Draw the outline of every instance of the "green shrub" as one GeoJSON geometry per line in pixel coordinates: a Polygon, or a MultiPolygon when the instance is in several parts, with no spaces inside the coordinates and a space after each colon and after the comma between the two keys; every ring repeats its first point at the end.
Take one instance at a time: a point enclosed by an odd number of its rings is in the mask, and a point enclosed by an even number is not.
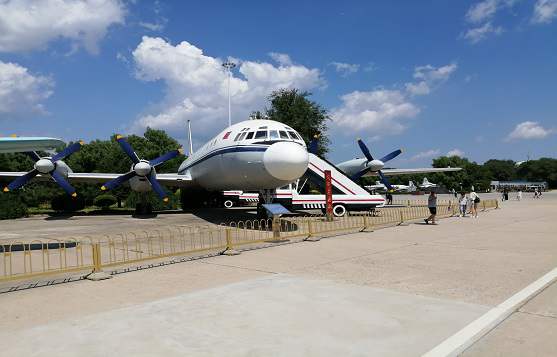
{"type": "Polygon", "coordinates": [[[103,209],[107,209],[111,206],[115,204],[116,204],[117,200],[113,195],[109,194],[101,194],[94,199],[94,205],[103,209]]]}
{"type": "Polygon", "coordinates": [[[152,208],[156,211],[165,210],[173,210],[177,209],[180,198],[174,194],[170,192],[168,195],[169,201],[166,203],[161,200],[154,192],[140,193],[133,191],[127,196],[125,203],[126,207],[130,208],[135,209],[137,203],[141,203],[141,195],[146,195],[146,201],[151,204],[152,208]]]}
{"type": "Polygon", "coordinates": [[[78,195],[77,197],[72,197],[66,194],[62,194],[54,197],[51,202],[51,207],[54,211],[61,212],[73,212],[81,210],[85,207],[85,201],[83,197],[78,195]]]}
{"type": "Polygon", "coordinates": [[[20,196],[20,192],[8,192],[6,193],[0,193],[0,219],[12,219],[17,218],[24,217],[28,216],[27,206],[23,202],[20,196]]]}

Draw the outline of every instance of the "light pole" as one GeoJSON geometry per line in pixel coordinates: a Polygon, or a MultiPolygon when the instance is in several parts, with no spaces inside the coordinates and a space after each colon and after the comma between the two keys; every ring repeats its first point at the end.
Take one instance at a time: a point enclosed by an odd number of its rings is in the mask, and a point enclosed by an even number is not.
{"type": "Polygon", "coordinates": [[[230,85],[230,81],[232,73],[231,71],[236,65],[235,63],[228,61],[229,62],[225,62],[221,65],[226,69],[228,76],[228,126],[231,126],[231,102],[230,85]]]}

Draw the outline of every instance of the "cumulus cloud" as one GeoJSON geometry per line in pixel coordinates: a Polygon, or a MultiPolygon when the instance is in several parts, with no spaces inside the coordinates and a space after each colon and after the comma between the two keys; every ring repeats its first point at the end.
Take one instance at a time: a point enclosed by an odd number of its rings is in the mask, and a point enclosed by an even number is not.
{"type": "Polygon", "coordinates": [[[543,127],[537,122],[529,121],[524,121],[526,122],[519,123],[514,129],[507,137],[507,140],[532,139],[542,139],[555,132],[555,129],[547,129],[543,127]]]}
{"type": "Polygon", "coordinates": [[[456,148],[447,152],[446,156],[451,157],[453,156],[464,157],[465,154],[464,151],[461,150],[457,148],[456,148]]]}
{"type": "Polygon", "coordinates": [[[330,65],[334,67],[337,73],[339,73],[341,76],[346,77],[359,71],[360,65],[358,64],[353,64],[338,62],[331,62],[330,65]]]}
{"type": "Polygon", "coordinates": [[[412,95],[426,95],[431,92],[432,88],[444,82],[457,70],[457,63],[453,63],[440,67],[436,67],[429,65],[415,67],[413,78],[418,81],[411,83],[406,83],[405,86],[407,91],[412,95]]]}
{"type": "Polygon", "coordinates": [[[272,59],[280,65],[285,66],[289,66],[293,64],[293,63],[289,55],[287,54],[275,52],[270,52],[269,55],[272,59]]]}
{"type": "Polygon", "coordinates": [[[27,68],[14,63],[0,61],[0,119],[6,119],[31,114],[45,114],[46,112],[42,103],[45,100],[51,95],[54,82],[48,77],[30,74],[27,68]]]}
{"type": "Polygon", "coordinates": [[[534,6],[534,12],[532,18],[532,22],[539,24],[546,24],[552,22],[555,17],[557,17],[557,0],[537,0],[534,6]]]}
{"type": "Polygon", "coordinates": [[[488,22],[481,26],[469,29],[461,36],[470,42],[470,43],[475,44],[487,38],[490,34],[498,35],[503,32],[503,28],[499,26],[493,26],[491,22],[488,22]]]}
{"type": "Polygon", "coordinates": [[[123,24],[126,10],[121,0],[8,0],[0,2],[0,52],[19,52],[45,48],[49,42],[62,38],[70,41],[74,50],[83,47],[91,53],[98,53],[98,42],[105,36],[109,27],[114,24],[123,24]]]}
{"type": "MultiPolygon", "coordinates": [[[[222,67],[223,60],[204,54],[201,49],[185,41],[174,45],[161,38],[155,38],[145,36],[132,54],[135,67],[135,77],[143,81],[163,81],[166,87],[166,95],[164,99],[135,121],[132,126],[132,131],[139,132],[148,126],[156,128],[161,128],[176,132],[182,132],[187,119],[192,120],[192,124],[196,129],[196,133],[202,136],[214,133],[215,128],[225,128],[227,121],[228,110],[227,93],[227,76],[222,67]]],[[[265,104],[266,98],[272,91],[284,88],[297,88],[301,90],[308,90],[318,88],[324,85],[324,81],[319,70],[293,64],[289,57],[283,54],[273,54],[274,58],[280,61],[278,66],[266,62],[244,61],[237,67],[239,74],[231,78],[230,87],[232,99],[233,121],[246,120],[251,111],[259,109],[265,104]]]]}
{"type": "Polygon", "coordinates": [[[355,91],[341,96],[341,105],[330,112],[335,126],[357,130],[374,131],[381,135],[390,134],[399,134],[407,128],[408,121],[418,115],[420,110],[415,104],[411,102],[412,96],[429,94],[436,86],[446,81],[457,68],[457,64],[450,64],[440,67],[436,67],[429,65],[416,67],[414,73],[415,82],[405,84],[405,90],[390,90],[381,88],[370,91],[355,91]]]}
{"type": "Polygon", "coordinates": [[[409,161],[416,161],[437,156],[440,154],[440,150],[438,149],[430,149],[430,150],[419,152],[411,157],[410,156],[409,161]]]}
{"type": "Polygon", "coordinates": [[[342,105],[332,111],[331,115],[335,124],[338,126],[350,128],[353,130],[374,130],[381,134],[397,134],[403,131],[406,127],[405,121],[416,116],[420,111],[418,107],[408,101],[403,92],[396,90],[379,89],[365,92],[355,91],[341,96],[342,105]]]}

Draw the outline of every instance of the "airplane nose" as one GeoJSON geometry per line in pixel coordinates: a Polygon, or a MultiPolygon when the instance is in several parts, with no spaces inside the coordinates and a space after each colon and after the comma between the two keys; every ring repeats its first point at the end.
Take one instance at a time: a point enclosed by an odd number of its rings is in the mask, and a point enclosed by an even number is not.
{"type": "Polygon", "coordinates": [[[309,159],[308,154],[306,149],[300,145],[292,142],[279,142],[271,145],[265,152],[263,158],[263,162],[266,169],[272,176],[278,179],[286,181],[294,181],[303,175],[307,169],[309,159]]]}

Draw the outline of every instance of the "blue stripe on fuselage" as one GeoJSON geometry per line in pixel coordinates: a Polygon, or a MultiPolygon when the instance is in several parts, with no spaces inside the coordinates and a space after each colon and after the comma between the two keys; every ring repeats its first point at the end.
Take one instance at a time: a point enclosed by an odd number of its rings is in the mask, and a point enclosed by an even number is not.
{"type": "Polygon", "coordinates": [[[217,155],[229,153],[234,152],[263,152],[267,150],[268,146],[231,146],[217,149],[207,154],[178,172],[178,174],[182,174],[188,169],[208,159],[217,155]]]}

